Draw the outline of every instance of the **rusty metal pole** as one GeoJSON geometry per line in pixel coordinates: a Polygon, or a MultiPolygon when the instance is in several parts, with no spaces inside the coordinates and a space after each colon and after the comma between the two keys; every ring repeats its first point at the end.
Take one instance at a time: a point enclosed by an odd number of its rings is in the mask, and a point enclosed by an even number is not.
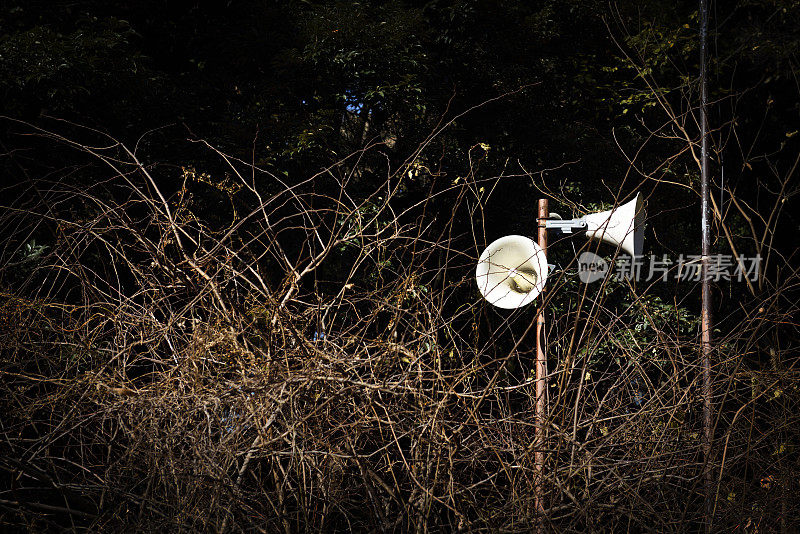
{"type": "MultiPolygon", "coordinates": [[[[544,343],[545,327],[544,304],[544,290],[539,296],[540,302],[536,318],[536,392],[535,415],[536,440],[535,463],[535,507],[538,517],[539,531],[542,531],[544,507],[543,489],[544,447],[546,406],[546,378],[547,370],[544,343]]],[[[539,199],[538,204],[538,243],[547,258],[547,230],[544,223],[549,216],[548,199],[539,199]]]]}
{"type": "Polygon", "coordinates": [[[713,433],[712,414],[711,358],[712,354],[711,335],[712,326],[710,285],[708,274],[710,258],[710,220],[709,197],[708,130],[707,105],[707,47],[708,5],[707,0],[700,0],[700,56],[701,146],[701,276],[701,352],[703,404],[703,435],[704,473],[705,524],[707,532],[711,532],[713,527],[714,500],[713,475],[710,463],[711,459],[713,433]]]}

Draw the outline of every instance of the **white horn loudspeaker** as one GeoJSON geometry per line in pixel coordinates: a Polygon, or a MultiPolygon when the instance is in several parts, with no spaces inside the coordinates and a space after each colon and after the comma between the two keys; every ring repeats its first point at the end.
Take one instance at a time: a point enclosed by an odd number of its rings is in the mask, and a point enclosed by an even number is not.
{"type": "Polygon", "coordinates": [[[606,211],[586,215],[579,220],[585,222],[586,238],[590,240],[599,240],[619,247],[623,251],[632,256],[638,256],[642,254],[643,246],[644,221],[645,215],[641,194],[637,194],[634,199],[625,204],[606,211]]]}
{"type": "MultiPolygon", "coordinates": [[[[494,306],[506,309],[515,309],[533,302],[543,289],[548,273],[548,268],[545,253],[538,244],[529,238],[517,235],[509,235],[494,241],[481,254],[476,271],[476,280],[483,297],[494,306]]],[[[629,255],[638,256],[642,254],[645,213],[641,194],[637,194],[635,198],[622,206],[570,220],[549,219],[544,222],[547,229],[568,233],[584,230],[586,239],[602,241],[618,247],[629,255]]]]}
{"type": "Polygon", "coordinates": [[[539,245],[529,238],[517,235],[509,235],[496,240],[485,249],[480,257],[476,271],[476,281],[483,296],[487,301],[495,306],[506,309],[518,308],[533,302],[543,289],[547,277],[548,269],[545,253],[539,245]]]}

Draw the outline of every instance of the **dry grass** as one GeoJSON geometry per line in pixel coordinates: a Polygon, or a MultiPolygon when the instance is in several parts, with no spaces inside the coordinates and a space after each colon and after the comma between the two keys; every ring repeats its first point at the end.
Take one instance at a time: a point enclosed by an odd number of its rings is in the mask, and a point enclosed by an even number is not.
{"type": "MultiPolygon", "coordinates": [[[[220,153],[216,175],[142,163],[131,150],[111,139],[98,149],[38,129],[38,137],[85,153],[92,185],[75,186],[70,169],[17,186],[0,215],[10,237],[2,250],[0,444],[0,524],[22,530],[277,532],[323,531],[528,532],[541,520],[552,531],[698,531],[702,512],[699,371],[696,328],[679,303],[653,300],[653,287],[577,286],[569,269],[552,280],[546,306],[563,306],[549,324],[549,398],[546,443],[534,442],[531,309],[502,315],[481,302],[472,278],[476,260],[487,239],[482,235],[480,186],[489,189],[495,179],[437,183],[436,169],[423,169],[432,194],[418,198],[404,197],[401,189],[420,153],[375,186],[382,146],[374,146],[303,182],[290,185],[264,170],[220,153]],[[546,450],[546,513],[541,519],[533,512],[534,451],[546,450]],[[30,239],[43,232],[57,236],[39,251],[30,239]],[[214,228],[209,221],[212,208],[230,215],[214,228]],[[472,235],[462,233],[465,220],[474,222],[472,235]]],[[[792,272],[744,304],[740,327],[719,335],[714,367],[716,423],[713,469],[718,483],[716,519],[720,529],[753,532],[797,528],[798,402],[796,355],[793,348],[796,274],[792,272]],[[759,368],[747,364],[767,354],[772,362],[759,368]]]]}

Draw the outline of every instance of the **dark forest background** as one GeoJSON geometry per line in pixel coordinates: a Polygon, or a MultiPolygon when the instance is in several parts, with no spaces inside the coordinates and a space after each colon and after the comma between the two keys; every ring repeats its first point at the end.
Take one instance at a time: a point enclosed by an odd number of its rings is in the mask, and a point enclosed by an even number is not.
{"type": "MultiPolygon", "coordinates": [[[[699,282],[678,279],[677,258],[699,254],[699,54],[697,1],[354,1],[0,1],[0,435],[0,527],[12,531],[494,531],[699,532],[705,526],[702,473],[714,473],[713,529],[725,532],[792,532],[798,530],[800,422],[798,418],[798,267],[800,128],[800,7],[792,0],[753,0],[711,4],[709,82],[714,253],[746,258],[761,257],[759,272],[714,280],[714,439],[710,461],[702,456],[699,380],[699,282]],[[607,209],[640,193],[646,200],[645,254],[675,261],[667,280],[579,282],[574,257],[589,246],[583,238],[552,238],[548,259],[556,266],[543,301],[548,314],[548,416],[545,442],[534,441],[532,364],[534,306],[506,313],[483,302],[473,277],[477,258],[488,243],[505,234],[535,235],[537,198],[549,198],[551,210],[567,218],[607,209]],[[536,511],[534,452],[545,450],[544,511],[536,511]]],[[[613,246],[592,244],[592,250],[612,259],[613,246]]]]}

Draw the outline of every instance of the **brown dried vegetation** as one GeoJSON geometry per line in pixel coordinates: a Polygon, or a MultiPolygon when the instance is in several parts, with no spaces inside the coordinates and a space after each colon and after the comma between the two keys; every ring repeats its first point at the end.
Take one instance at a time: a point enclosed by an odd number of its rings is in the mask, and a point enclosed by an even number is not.
{"type": "MultiPolygon", "coordinates": [[[[452,180],[426,198],[395,203],[403,183],[420,167],[415,155],[365,194],[364,162],[384,149],[375,145],[304,181],[290,184],[258,167],[219,152],[221,178],[210,179],[233,205],[228,222],[215,228],[196,211],[212,209],[192,199],[197,171],[140,163],[134,151],[111,139],[95,147],[36,129],[43,140],[84,152],[95,183],[72,186],[67,171],[29,181],[24,197],[3,202],[2,225],[9,236],[2,253],[3,286],[14,290],[1,296],[0,525],[32,530],[271,532],[329,531],[528,532],[540,520],[533,511],[534,451],[546,450],[544,524],[552,531],[680,531],[698,529],[702,503],[699,376],[696,328],[681,304],[653,300],[650,287],[576,286],[568,267],[550,281],[545,306],[555,305],[559,291],[573,292],[572,306],[554,309],[548,325],[549,393],[545,443],[534,442],[531,310],[501,315],[481,301],[472,280],[476,258],[487,241],[481,230],[481,188],[488,190],[500,178],[452,180]],[[58,236],[46,249],[24,248],[42,224],[58,236]],[[458,234],[454,219],[472,218],[473,234],[458,234]],[[447,203],[450,221],[433,218],[435,202],[447,203]]],[[[721,529],[796,528],[798,415],[797,360],[779,336],[796,334],[796,303],[786,296],[798,283],[791,268],[745,303],[741,327],[718,336],[714,367],[716,517],[721,529]],[[759,370],[742,363],[762,353],[773,360],[759,370]]]]}

